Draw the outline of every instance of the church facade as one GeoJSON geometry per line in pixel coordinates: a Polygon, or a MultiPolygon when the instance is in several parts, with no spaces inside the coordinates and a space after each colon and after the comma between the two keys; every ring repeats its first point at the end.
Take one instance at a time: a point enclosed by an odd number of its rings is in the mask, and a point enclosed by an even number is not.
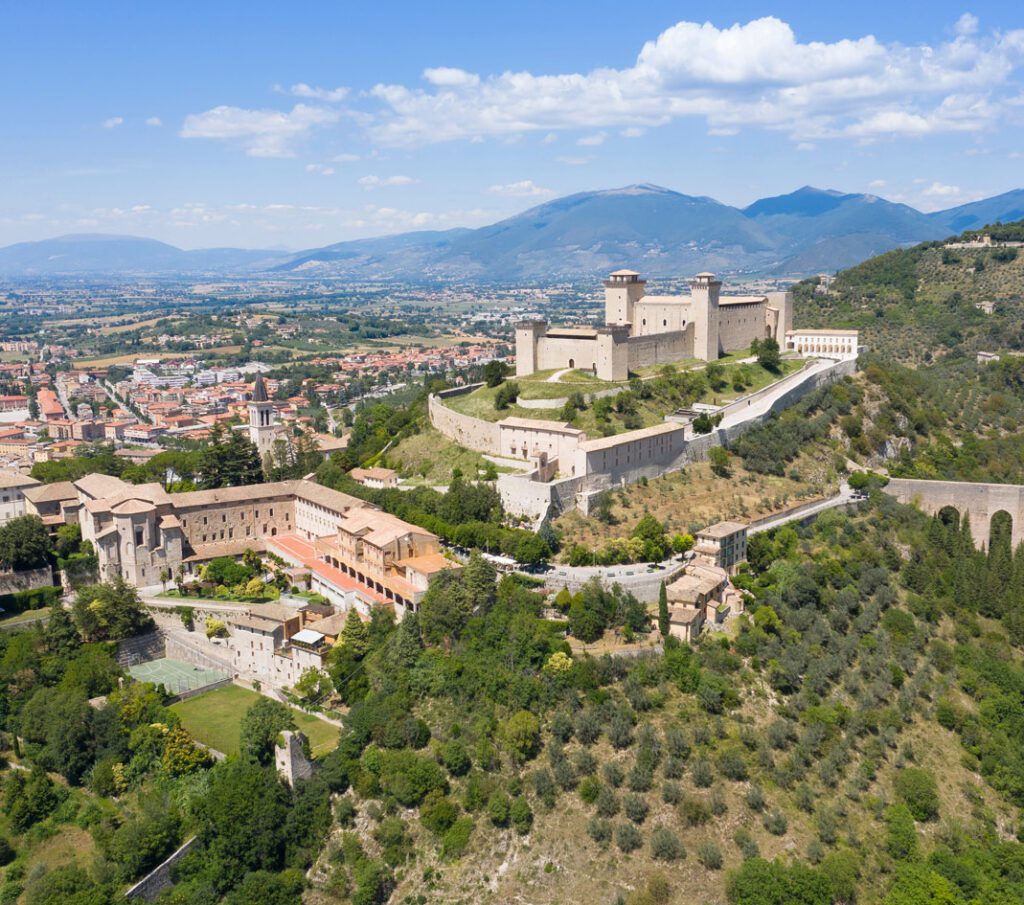
{"type": "Polygon", "coordinates": [[[664,296],[646,295],[646,282],[634,271],[624,270],[613,272],[605,282],[605,325],[597,327],[552,327],[542,320],[523,321],[516,325],[516,376],[527,376],[538,371],[568,368],[586,370],[603,380],[624,381],[638,368],[695,358],[710,362],[722,355],[748,348],[754,339],[775,338],[784,349],[786,335],[792,328],[793,298],[790,292],[775,292],[764,295],[720,295],[721,284],[712,273],[699,273],[690,282],[690,296],[664,296]]]}

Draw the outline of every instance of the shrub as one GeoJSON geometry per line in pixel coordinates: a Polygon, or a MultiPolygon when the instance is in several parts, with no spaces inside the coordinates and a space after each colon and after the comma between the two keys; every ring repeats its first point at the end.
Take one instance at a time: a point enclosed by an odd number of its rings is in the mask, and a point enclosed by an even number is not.
{"type": "Polygon", "coordinates": [[[587,776],[581,783],[578,790],[581,799],[588,804],[593,804],[597,799],[601,792],[605,787],[595,776],[587,776]]]}
{"type": "Polygon", "coordinates": [[[602,817],[611,817],[616,815],[619,811],[620,807],[618,798],[614,791],[607,786],[602,786],[596,799],[596,810],[598,815],[602,817]]]}
{"type": "Polygon", "coordinates": [[[704,841],[699,844],[696,852],[698,861],[706,868],[710,870],[718,870],[722,867],[723,860],[721,851],[718,845],[712,841],[704,841]]]}
{"type": "Polygon", "coordinates": [[[444,835],[442,842],[442,851],[445,857],[456,858],[460,856],[467,846],[471,835],[475,827],[474,821],[469,816],[458,819],[444,835]]]}
{"type": "Polygon", "coordinates": [[[929,771],[918,768],[904,768],[895,776],[894,787],[897,796],[905,803],[915,820],[920,821],[930,820],[937,816],[939,803],[936,781],[929,771]]]}
{"type": "Polygon", "coordinates": [[[521,795],[513,799],[510,812],[511,821],[515,831],[521,835],[528,833],[532,826],[534,815],[526,799],[521,795]]]}
{"type": "Polygon", "coordinates": [[[682,798],[682,793],[680,785],[676,781],[668,780],[662,785],[662,799],[666,804],[675,805],[679,804],[682,798]]]}
{"type": "Polygon", "coordinates": [[[624,780],[624,775],[620,766],[614,762],[610,762],[605,764],[602,769],[602,773],[606,782],[614,788],[620,787],[624,780]]]}
{"type": "Polygon", "coordinates": [[[785,834],[788,827],[788,823],[784,813],[776,809],[764,815],[763,824],[766,830],[772,834],[777,836],[781,836],[785,834]]]}
{"type": "Polygon", "coordinates": [[[623,803],[623,809],[627,818],[637,824],[643,823],[649,812],[649,807],[643,796],[631,793],[625,796],[623,803]]]}
{"type": "Polygon", "coordinates": [[[640,833],[632,823],[624,823],[618,825],[615,831],[615,842],[617,846],[622,852],[627,853],[631,852],[639,848],[642,843],[642,838],[640,833]]]}
{"type": "Polygon", "coordinates": [[[349,827],[354,824],[357,813],[356,807],[352,799],[348,796],[342,796],[337,801],[334,808],[335,819],[341,827],[349,827]]]}
{"type": "Polygon", "coordinates": [[[713,773],[712,768],[709,762],[703,759],[699,759],[693,763],[691,770],[694,785],[699,788],[707,788],[711,786],[713,781],[713,773]]]}
{"type": "Polygon", "coordinates": [[[734,834],[733,839],[744,859],[751,859],[759,857],[759,848],[757,842],[746,827],[739,827],[734,834]]]}
{"type": "Polygon", "coordinates": [[[654,858],[661,861],[676,861],[685,857],[685,850],[677,835],[666,827],[659,826],[651,833],[651,851],[654,858]]]}
{"type": "Polygon", "coordinates": [[[725,777],[735,781],[743,781],[747,779],[748,775],[748,771],[746,761],[740,752],[733,749],[723,751],[718,760],[718,765],[720,770],[725,777]]]}
{"type": "Polygon", "coordinates": [[[468,772],[472,764],[471,760],[462,742],[457,740],[450,740],[442,745],[440,751],[442,763],[452,776],[461,776],[468,772]]]}
{"type": "Polygon", "coordinates": [[[681,817],[688,826],[697,826],[707,823],[710,819],[711,815],[710,808],[701,800],[695,797],[687,796],[682,802],[679,809],[681,817]]]}
{"type": "Polygon", "coordinates": [[[746,802],[749,808],[756,812],[760,812],[764,810],[766,804],[763,792],[758,785],[751,785],[746,794],[746,802]]]}
{"type": "Polygon", "coordinates": [[[497,790],[490,796],[487,807],[489,819],[494,826],[500,827],[504,827],[508,825],[511,814],[511,802],[507,794],[500,790],[497,790]]]}
{"type": "Polygon", "coordinates": [[[611,837],[612,832],[610,823],[608,821],[595,816],[588,821],[587,830],[590,837],[596,842],[600,844],[607,843],[611,837]]]}

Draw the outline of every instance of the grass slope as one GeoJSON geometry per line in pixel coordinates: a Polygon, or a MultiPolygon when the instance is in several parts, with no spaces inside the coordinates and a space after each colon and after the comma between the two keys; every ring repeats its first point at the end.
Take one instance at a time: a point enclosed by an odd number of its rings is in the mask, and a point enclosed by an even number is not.
{"type": "MultiPolygon", "coordinates": [[[[228,755],[238,755],[241,721],[247,709],[261,697],[257,693],[235,685],[230,685],[174,704],[171,709],[179,715],[184,726],[201,742],[228,755]]],[[[314,755],[321,755],[336,747],[339,734],[338,727],[293,708],[292,712],[297,726],[308,738],[314,755]]]]}

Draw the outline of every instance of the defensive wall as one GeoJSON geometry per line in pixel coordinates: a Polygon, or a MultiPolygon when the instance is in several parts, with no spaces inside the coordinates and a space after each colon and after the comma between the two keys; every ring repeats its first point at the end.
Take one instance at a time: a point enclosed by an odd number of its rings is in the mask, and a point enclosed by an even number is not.
{"type": "Polygon", "coordinates": [[[1024,538],[1024,486],[1018,485],[892,478],[882,490],[902,503],[917,505],[925,514],[936,515],[944,509],[954,509],[961,519],[967,515],[973,540],[980,549],[987,549],[990,541],[992,517],[1001,512],[1006,513],[1012,521],[1011,544],[1014,549],[1024,538]]]}
{"type": "MultiPolygon", "coordinates": [[[[527,464],[527,453],[535,446],[547,450],[551,444],[551,432],[561,430],[556,423],[513,418],[516,449],[511,456],[524,459],[524,473],[500,475],[498,485],[504,507],[511,513],[539,520],[551,512],[561,512],[574,503],[586,514],[594,497],[604,490],[679,469],[694,462],[706,460],[712,446],[727,445],[745,431],[763,423],[819,387],[855,373],[856,361],[810,361],[798,372],[720,408],[721,425],[707,435],[693,436],[692,425],[670,422],[606,438],[579,441],[573,449],[572,438],[566,435],[551,453],[557,456],[561,478],[548,482],[538,481],[538,472],[527,464]],[[536,424],[535,437],[529,425],[536,424]]],[[[509,428],[450,411],[444,404],[445,398],[470,392],[480,384],[431,395],[428,408],[433,426],[460,445],[468,445],[462,438],[471,438],[477,451],[508,456],[510,451],[499,448],[509,428]]]]}
{"type": "Polygon", "coordinates": [[[500,455],[499,432],[497,422],[489,422],[456,412],[445,405],[444,400],[468,394],[483,386],[482,382],[442,391],[428,397],[428,414],[432,425],[444,435],[463,447],[479,452],[500,455]]]}
{"type": "Polygon", "coordinates": [[[146,902],[151,902],[156,900],[162,892],[174,885],[171,876],[171,870],[191,849],[196,841],[197,837],[192,837],[149,874],[125,892],[125,898],[129,900],[137,899],[146,902]]]}

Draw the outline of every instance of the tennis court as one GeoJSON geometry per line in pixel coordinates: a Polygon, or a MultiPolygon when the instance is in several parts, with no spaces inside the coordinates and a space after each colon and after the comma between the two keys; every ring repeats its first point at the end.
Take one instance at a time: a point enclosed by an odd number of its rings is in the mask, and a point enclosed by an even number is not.
{"type": "Polygon", "coordinates": [[[154,660],[133,665],[128,668],[129,674],[138,681],[162,684],[170,694],[179,694],[216,683],[229,677],[220,671],[196,667],[186,662],[168,658],[160,658],[154,660]]]}

